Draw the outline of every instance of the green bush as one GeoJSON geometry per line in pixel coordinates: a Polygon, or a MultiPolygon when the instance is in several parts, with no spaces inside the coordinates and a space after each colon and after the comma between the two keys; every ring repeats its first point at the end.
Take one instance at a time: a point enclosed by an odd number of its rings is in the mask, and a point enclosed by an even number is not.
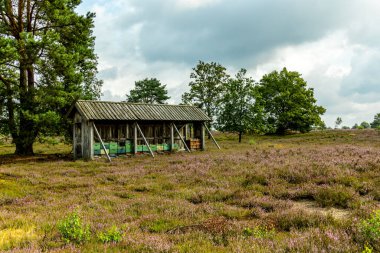
{"type": "Polygon", "coordinates": [[[79,213],[74,212],[74,213],[69,214],[65,219],[60,221],[58,224],[58,229],[63,239],[66,243],[71,243],[80,244],[89,240],[90,238],[90,232],[89,225],[84,225],[81,219],[78,214],[79,213]]]}
{"type": "Polygon", "coordinates": [[[178,226],[179,224],[171,220],[163,219],[157,219],[159,220],[148,221],[144,221],[140,226],[140,228],[149,232],[154,233],[159,233],[166,232],[178,226]]]}
{"type": "Polygon", "coordinates": [[[322,207],[338,207],[345,208],[352,207],[353,203],[355,199],[355,192],[349,188],[341,186],[335,186],[333,187],[324,187],[317,190],[314,196],[314,198],[318,204],[322,207]]]}
{"type": "Polygon", "coordinates": [[[123,236],[123,234],[121,230],[114,225],[109,229],[107,231],[98,233],[98,239],[103,243],[116,243],[121,241],[123,236]]]}
{"type": "Polygon", "coordinates": [[[377,250],[380,251],[380,210],[378,210],[373,213],[369,219],[366,219],[362,221],[359,225],[359,230],[362,236],[363,240],[377,250]]]}
{"type": "Polygon", "coordinates": [[[249,228],[245,228],[243,231],[243,235],[247,237],[250,236],[252,236],[256,238],[273,238],[273,237],[275,234],[275,230],[276,229],[272,228],[271,229],[266,226],[262,226],[260,225],[253,228],[254,229],[249,228]]]}

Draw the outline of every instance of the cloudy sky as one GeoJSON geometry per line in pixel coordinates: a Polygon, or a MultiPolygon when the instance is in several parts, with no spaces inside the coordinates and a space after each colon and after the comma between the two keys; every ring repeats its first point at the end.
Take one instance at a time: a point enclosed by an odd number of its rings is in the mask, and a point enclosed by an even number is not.
{"type": "Polygon", "coordinates": [[[185,0],[84,0],[77,11],[83,13],[91,11],[96,13],[95,25],[96,49],[99,59],[99,77],[104,80],[102,100],[125,101],[125,95],[133,87],[136,80],[155,77],[167,85],[171,98],[170,103],[179,103],[183,92],[187,91],[191,70],[199,60],[218,62],[228,69],[229,74],[233,75],[241,68],[247,68],[249,75],[259,81],[263,74],[286,67],[290,70],[300,72],[310,87],[314,88],[318,104],[323,106],[328,110],[323,117],[328,126],[333,126],[335,120],[339,115],[343,120],[343,125],[352,126],[355,122],[372,121],[374,115],[380,111],[380,0],[185,0]]]}

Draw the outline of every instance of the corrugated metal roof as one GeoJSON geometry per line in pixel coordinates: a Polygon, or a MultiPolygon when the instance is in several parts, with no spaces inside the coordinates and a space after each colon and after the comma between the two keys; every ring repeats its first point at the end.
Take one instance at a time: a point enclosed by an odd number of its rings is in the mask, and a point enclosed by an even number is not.
{"type": "Polygon", "coordinates": [[[148,121],[152,120],[169,121],[210,121],[211,119],[199,108],[193,106],[183,105],[152,104],[142,104],[122,102],[91,101],[91,100],[80,100],[76,102],[75,106],[80,113],[88,120],[141,120],[148,121]]]}

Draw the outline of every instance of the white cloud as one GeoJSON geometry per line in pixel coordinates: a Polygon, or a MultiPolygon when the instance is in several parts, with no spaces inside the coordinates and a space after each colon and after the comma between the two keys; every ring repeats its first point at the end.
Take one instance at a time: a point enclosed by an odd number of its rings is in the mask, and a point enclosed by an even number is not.
{"type": "Polygon", "coordinates": [[[181,9],[194,9],[198,8],[212,5],[221,1],[217,0],[177,0],[176,2],[176,6],[181,9]]]}

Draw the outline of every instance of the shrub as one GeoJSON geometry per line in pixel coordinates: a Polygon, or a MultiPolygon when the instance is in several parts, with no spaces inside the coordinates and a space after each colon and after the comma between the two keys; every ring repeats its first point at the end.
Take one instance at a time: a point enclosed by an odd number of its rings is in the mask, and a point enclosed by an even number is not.
{"type": "Polygon", "coordinates": [[[352,190],[348,188],[341,186],[335,186],[333,187],[323,187],[316,191],[314,198],[318,204],[322,207],[340,207],[345,208],[352,207],[353,201],[355,200],[354,195],[355,197],[355,192],[352,190]]]}
{"type": "Polygon", "coordinates": [[[112,227],[107,230],[108,231],[98,233],[98,239],[103,243],[116,243],[121,241],[123,234],[121,230],[114,225],[112,227]]]}
{"type": "Polygon", "coordinates": [[[163,219],[159,219],[157,220],[149,221],[144,221],[140,226],[141,229],[144,230],[148,231],[152,233],[159,233],[166,232],[180,225],[171,220],[163,219]]]}
{"type": "Polygon", "coordinates": [[[89,240],[90,236],[90,232],[89,225],[84,225],[81,219],[78,214],[79,213],[74,212],[74,213],[69,214],[65,219],[60,221],[58,224],[58,229],[63,239],[66,243],[73,243],[80,244],[89,240]]]}
{"type": "Polygon", "coordinates": [[[245,228],[243,231],[243,235],[247,237],[250,236],[252,236],[256,238],[273,238],[273,237],[275,234],[275,229],[273,228],[269,228],[266,226],[259,225],[259,226],[254,227],[253,229],[249,228],[245,228]]]}
{"type": "Polygon", "coordinates": [[[359,225],[359,230],[363,240],[373,247],[376,250],[380,251],[380,210],[377,210],[372,214],[370,218],[363,220],[359,225]]]}
{"type": "Polygon", "coordinates": [[[242,186],[246,188],[252,185],[253,184],[259,184],[264,186],[268,186],[269,182],[266,176],[262,174],[258,174],[256,173],[252,175],[247,175],[245,179],[243,180],[242,185],[242,186]]]}
{"type": "Polygon", "coordinates": [[[329,216],[325,216],[321,214],[305,212],[306,211],[297,210],[295,211],[290,211],[277,213],[273,213],[270,217],[273,223],[279,230],[286,231],[291,231],[293,228],[298,230],[307,228],[324,226],[329,224],[334,223],[334,219],[329,216]]]}

